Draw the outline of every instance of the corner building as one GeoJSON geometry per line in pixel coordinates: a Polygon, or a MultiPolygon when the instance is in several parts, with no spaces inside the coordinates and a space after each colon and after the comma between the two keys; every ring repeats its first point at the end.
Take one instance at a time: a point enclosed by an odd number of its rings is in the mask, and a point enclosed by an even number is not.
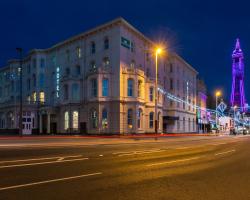
{"type": "MultiPolygon", "coordinates": [[[[93,134],[117,134],[140,133],[154,133],[155,117],[154,89],[155,73],[155,54],[151,50],[155,47],[154,43],[137,30],[121,17],[110,22],[61,42],[47,49],[34,49],[22,60],[23,110],[23,134],[41,133],[54,134],[61,133],[70,134],[74,133],[93,134]]],[[[0,131],[7,132],[18,128],[20,94],[19,90],[20,84],[20,60],[10,60],[6,66],[0,69],[0,131]]],[[[163,126],[165,117],[171,112],[165,95],[159,92],[158,99],[158,106],[159,132],[173,132],[167,125],[163,126]]],[[[159,87],[168,92],[170,82],[165,82],[169,79],[166,69],[168,65],[175,68],[174,64],[169,64],[167,60],[159,58],[159,87]]],[[[170,55],[173,59],[178,58],[190,68],[178,55],[170,55]]],[[[196,71],[192,77],[196,80],[196,71]]],[[[195,132],[193,128],[188,131],[195,132]]]]}

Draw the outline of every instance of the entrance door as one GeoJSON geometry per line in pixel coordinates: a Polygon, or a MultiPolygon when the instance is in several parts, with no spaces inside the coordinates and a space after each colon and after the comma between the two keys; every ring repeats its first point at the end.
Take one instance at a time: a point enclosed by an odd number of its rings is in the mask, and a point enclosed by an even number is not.
{"type": "Polygon", "coordinates": [[[23,112],[22,124],[23,128],[23,134],[26,135],[30,135],[32,133],[33,123],[32,123],[34,119],[34,113],[33,113],[29,111],[25,112],[23,112]]]}

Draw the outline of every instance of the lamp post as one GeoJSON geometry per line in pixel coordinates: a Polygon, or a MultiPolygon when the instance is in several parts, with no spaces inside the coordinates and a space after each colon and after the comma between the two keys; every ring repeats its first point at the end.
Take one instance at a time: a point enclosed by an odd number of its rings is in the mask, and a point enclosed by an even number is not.
{"type": "Polygon", "coordinates": [[[216,110],[215,108],[216,112],[216,129],[218,125],[218,116],[217,111],[218,101],[218,97],[221,96],[221,92],[220,91],[216,91],[215,95],[216,99],[216,110]]]}
{"type": "Polygon", "coordinates": [[[16,48],[16,50],[19,54],[20,64],[20,68],[18,69],[20,78],[19,77],[20,83],[19,87],[20,86],[19,90],[20,88],[20,98],[19,113],[19,136],[22,137],[23,133],[22,123],[23,113],[23,107],[22,103],[23,105],[22,98],[22,59],[23,49],[21,48],[16,48]]]}
{"type": "Polygon", "coordinates": [[[158,56],[162,51],[162,49],[161,48],[157,48],[155,54],[155,77],[156,75],[155,80],[155,134],[159,133],[158,132],[158,108],[157,110],[158,106],[158,56]]]}

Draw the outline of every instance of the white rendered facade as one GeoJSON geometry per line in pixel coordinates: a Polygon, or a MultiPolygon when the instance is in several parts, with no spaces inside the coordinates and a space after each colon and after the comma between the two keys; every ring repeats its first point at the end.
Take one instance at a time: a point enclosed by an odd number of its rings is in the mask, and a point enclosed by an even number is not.
{"type": "MultiPolygon", "coordinates": [[[[38,129],[40,133],[59,133],[116,134],[139,133],[154,133],[155,108],[154,95],[149,95],[154,91],[155,69],[155,54],[149,50],[154,48],[154,44],[122,18],[118,18],[108,23],[59,43],[48,49],[34,49],[23,60],[23,119],[24,133],[30,134],[32,129],[38,129]]],[[[8,65],[0,70],[0,129],[9,129],[18,128],[19,104],[19,77],[18,72],[20,64],[18,60],[10,60],[8,65]]],[[[195,118],[195,111],[169,106],[169,101],[159,92],[158,112],[159,120],[159,133],[163,132],[163,115],[179,115],[181,119],[185,116],[186,120],[195,118]]],[[[171,55],[170,59],[174,66],[177,65],[183,74],[184,80],[177,74],[172,78],[178,78],[190,84],[190,93],[188,99],[195,103],[195,92],[196,71],[176,55],[171,55]]],[[[173,76],[165,71],[167,66],[162,60],[159,64],[159,87],[163,87],[168,91],[168,83],[164,86],[164,79],[167,80],[173,76]]],[[[172,91],[185,99],[188,94],[180,89],[172,91]]],[[[168,125],[167,132],[177,132],[176,126],[168,125]]],[[[178,131],[193,132],[196,130],[187,128],[188,124],[178,131]]]]}

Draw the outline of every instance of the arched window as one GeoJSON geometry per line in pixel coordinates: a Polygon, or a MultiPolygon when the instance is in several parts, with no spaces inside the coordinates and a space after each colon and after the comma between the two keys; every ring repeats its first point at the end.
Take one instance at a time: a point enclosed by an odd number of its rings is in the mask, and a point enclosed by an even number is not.
{"type": "Polygon", "coordinates": [[[103,66],[105,67],[109,67],[110,63],[110,61],[108,57],[104,57],[103,60],[103,66]]]}
{"type": "Polygon", "coordinates": [[[73,129],[78,129],[79,123],[79,112],[77,111],[73,111],[72,115],[73,123],[73,129]]]}
{"type": "Polygon", "coordinates": [[[133,128],[133,110],[132,109],[128,109],[127,116],[127,123],[129,128],[133,128]]]}
{"type": "Polygon", "coordinates": [[[98,119],[97,118],[97,111],[96,110],[92,110],[91,113],[91,127],[93,128],[97,128],[98,119]]]}
{"type": "Polygon", "coordinates": [[[104,40],[104,49],[109,49],[109,39],[106,37],[104,40]]]}
{"type": "Polygon", "coordinates": [[[154,126],[154,112],[150,112],[149,117],[149,128],[153,128],[154,126]]]}
{"type": "Polygon", "coordinates": [[[143,122],[142,117],[142,110],[140,107],[137,114],[137,128],[142,128],[142,120],[143,122]]]}
{"type": "Polygon", "coordinates": [[[102,111],[102,126],[103,128],[107,128],[108,126],[108,113],[106,108],[105,107],[102,111]]]}
{"type": "Polygon", "coordinates": [[[69,129],[69,113],[67,110],[64,114],[64,129],[67,130],[69,129]]]}
{"type": "Polygon", "coordinates": [[[80,96],[79,89],[79,84],[75,83],[73,83],[72,86],[72,99],[76,101],[78,101],[80,96]]]}
{"type": "Polygon", "coordinates": [[[133,97],[133,89],[134,83],[133,79],[128,79],[127,84],[127,96],[132,97],[133,97]]]}

